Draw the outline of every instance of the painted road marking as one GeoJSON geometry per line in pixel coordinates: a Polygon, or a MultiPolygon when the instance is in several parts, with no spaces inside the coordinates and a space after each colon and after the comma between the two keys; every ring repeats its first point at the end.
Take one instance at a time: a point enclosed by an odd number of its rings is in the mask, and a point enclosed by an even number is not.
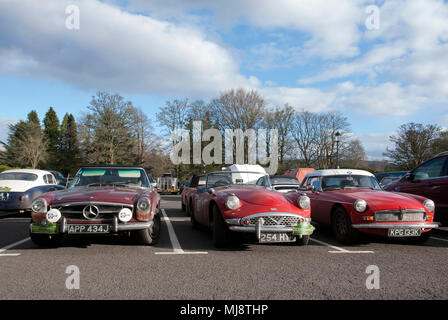
{"type": "Polygon", "coordinates": [[[333,251],[327,251],[330,253],[350,253],[374,253],[374,251],[351,251],[332,245],[327,243],[320,240],[314,239],[315,238],[310,238],[310,240],[318,243],[333,249],[336,249],[333,251]]]}
{"type": "Polygon", "coordinates": [[[0,256],[16,256],[20,255],[20,253],[4,254],[2,253],[12,248],[17,246],[30,240],[30,237],[29,237],[27,238],[26,238],[11,244],[4,247],[0,249],[0,256]]]}
{"type": "Polygon", "coordinates": [[[204,251],[184,251],[181,247],[171,222],[164,209],[161,209],[162,214],[163,216],[161,220],[162,220],[166,223],[168,230],[169,237],[173,248],[173,251],[163,252],[155,252],[155,254],[166,254],[164,255],[171,254],[208,254],[208,252],[204,251]]]}
{"type": "Polygon", "coordinates": [[[445,239],[431,236],[430,238],[436,240],[448,242],[448,239],[445,239]]]}

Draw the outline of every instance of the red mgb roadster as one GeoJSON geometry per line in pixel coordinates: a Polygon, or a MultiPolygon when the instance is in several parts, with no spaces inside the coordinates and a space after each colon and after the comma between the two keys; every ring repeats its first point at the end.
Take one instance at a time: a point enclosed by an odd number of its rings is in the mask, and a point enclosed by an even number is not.
{"type": "Polygon", "coordinates": [[[234,232],[252,233],[258,242],[295,242],[300,245],[306,245],[314,229],[310,224],[310,199],[304,194],[295,191],[288,193],[282,193],[256,185],[257,180],[266,173],[242,171],[222,171],[207,174],[205,186],[199,186],[194,195],[190,216],[193,227],[201,225],[211,228],[213,243],[216,247],[226,246],[234,232]]]}
{"type": "Polygon", "coordinates": [[[437,228],[438,224],[433,221],[434,215],[434,202],[424,197],[402,193],[394,193],[383,191],[373,174],[363,170],[341,169],[333,169],[329,170],[318,170],[307,174],[302,184],[311,200],[312,220],[322,225],[331,226],[334,235],[337,240],[346,243],[354,243],[360,231],[392,237],[408,237],[411,242],[422,243],[428,239],[428,232],[433,228],[437,228]]]}
{"type": "Polygon", "coordinates": [[[102,167],[85,167],[80,169],[74,178],[69,188],[63,191],[46,193],[32,202],[32,222],[30,228],[31,240],[38,245],[55,245],[60,241],[63,235],[80,234],[114,234],[127,233],[135,236],[145,244],[153,244],[158,241],[160,233],[160,223],[159,208],[160,196],[150,182],[144,169],[137,167],[100,166],[102,167]]]}

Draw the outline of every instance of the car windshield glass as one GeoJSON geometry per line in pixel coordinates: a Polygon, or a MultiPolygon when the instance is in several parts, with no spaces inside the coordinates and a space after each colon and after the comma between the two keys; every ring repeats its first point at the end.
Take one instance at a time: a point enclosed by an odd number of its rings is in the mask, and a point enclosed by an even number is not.
{"type": "Polygon", "coordinates": [[[299,181],[295,178],[289,177],[272,177],[271,180],[271,184],[274,185],[288,184],[295,185],[299,185],[299,181]]]}
{"type": "Polygon", "coordinates": [[[359,175],[339,175],[335,176],[326,176],[322,177],[322,190],[343,189],[367,189],[382,190],[378,183],[375,177],[371,176],[359,175]]]}
{"type": "Polygon", "coordinates": [[[140,187],[149,188],[149,182],[145,173],[142,169],[136,168],[81,168],[73,179],[70,187],[101,186],[114,185],[121,186],[140,187]]]}
{"type": "Polygon", "coordinates": [[[217,172],[208,174],[206,182],[206,188],[214,188],[218,187],[234,185],[255,186],[258,179],[266,175],[265,173],[250,172],[244,171],[225,171],[221,172],[217,172]]]}
{"type": "Polygon", "coordinates": [[[18,172],[8,172],[6,173],[1,173],[0,176],[0,180],[13,180],[32,181],[36,181],[38,178],[37,174],[18,172]]]}

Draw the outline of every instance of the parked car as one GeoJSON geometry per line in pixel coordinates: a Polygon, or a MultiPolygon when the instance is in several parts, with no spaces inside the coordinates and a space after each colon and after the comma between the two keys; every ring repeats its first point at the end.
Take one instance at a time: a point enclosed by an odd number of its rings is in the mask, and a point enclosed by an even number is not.
{"type": "Polygon", "coordinates": [[[56,183],[59,185],[66,187],[67,187],[68,183],[68,179],[61,173],[55,170],[49,170],[47,171],[51,172],[56,179],[56,183]]]}
{"type": "Polygon", "coordinates": [[[384,178],[388,178],[399,179],[409,172],[407,171],[390,171],[388,172],[382,172],[376,173],[374,174],[378,181],[381,182],[384,178]]]}
{"type": "Polygon", "coordinates": [[[164,173],[158,180],[157,185],[158,183],[158,189],[161,194],[179,194],[180,192],[178,180],[175,176],[174,178],[171,173],[164,173]]]}
{"type": "Polygon", "coordinates": [[[398,180],[400,178],[390,177],[384,177],[379,183],[382,188],[383,186],[383,188],[388,185],[398,180]]]}
{"type": "Polygon", "coordinates": [[[193,227],[204,226],[212,230],[213,243],[217,248],[227,245],[234,232],[250,234],[259,243],[272,242],[294,242],[300,245],[306,245],[314,229],[310,223],[311,208],[309,198],[304,194],[294,192],[282,193],[256,185],[256,181],[266,173],[243,171],[221,171],[207,174],[205,177],[206,185],[198,187],[193,197],[191,212],[191,222],[193,227]]]}
{"type": "Polygon", "coordinates": [[[181,182],[179,187],[179,191],[181,194],[183,190],[190,185],[190,180],[185,180],[181,182]]]}
{"type": "Polygon", "coordinates": [[[311,200],[312,213],[311,218],[316,222],[324,226],[330,226],[336,239],[341,242],[348,243],[355,242],[360,232],[364,232],[393,237],[410,237],[410,241],[422,243],[428,239],[428,231],[439,226],[433,221],[434,215],[434,202],[428,198],[411,194],[387,192],[382,190],[373,174],[364,170],[340,169],[333,169],[329,170],[318,170],[308,174],[304,180],[302,186],[311,200]]]}
{"type": "Polygon", "coordinates": [[[63,189],[63,187],[57,185],[55,177],[48,171],[32,169],[14,169],[10,170],[7,170],[0,173],[0,211],[18,211],[22,213],[31,211],[31,205],[33,200],[46,192],[63,189]]]}
{"type": "Polygon", "coordinates": [[[271,176],[267,175],[258,179],[256,184],[263,187],[272,189],[279,192],[283,192],[283,193],[292,191],[300,189],[300,184],[296,177],[288,176],[271,176]]]}
{"type": "Polygon", "coordinates": [[[385,190],[389,191],[409,193],[418,195],[432,199],[435,202],[436,212],[435,220],[440,222],[444,225],[448,225],[448,151],[439,154],[421,164],[397,181],[386,186],[385,190]]]}
{"type": "Polygon", "coordinates": [[[294,168],[286,171],[283,175],[285,176],[289,176],[296,177],[299,182],[301,183],[306,175],[307,174],[316,170],[313,168],[294,168]]]}
{"type": "Polygon", "coordinates": [[[31,240],[38,245],[55,245],[61,240],[63,235],[84,234],[110,234],[129,233],[133,235],[143,243],[149,245],[157,242],[160,235],[160,196],[151,184],[144,169],[137,167],[99,166],[82,167],[75,176],[69,188],[61,191],[47,193],[34,200],[32,204],[32,222],[30,228],[31,240]]]}
{"type": "Polygon", "coordinates": [[[198,186],[202,186],[205,185],[205,175],[193,175],[190,181],[190,182],[189,186],[184,188],[181,194],[181,207],[184,212],[185,210],[188,217],[190,215],[190,211],[192,204],[192,197],[198,186]]]}

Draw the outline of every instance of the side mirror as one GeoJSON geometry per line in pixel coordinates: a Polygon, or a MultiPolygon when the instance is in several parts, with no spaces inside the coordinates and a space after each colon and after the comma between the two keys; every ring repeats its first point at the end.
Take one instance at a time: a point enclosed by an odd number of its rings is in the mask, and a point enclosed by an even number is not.
{"type": "Polygon", "coordinates": [[[413,177],[412,173],[409,172],[405,174],[405,179],[408,181],[412,181],[413,179],[413,177]]]}
{"type": "Polygon", "coordinates": [[[215,189],[214,188],[210,188],[208,191],[209,194],[214,194],[215,193],[215,189]]]}

